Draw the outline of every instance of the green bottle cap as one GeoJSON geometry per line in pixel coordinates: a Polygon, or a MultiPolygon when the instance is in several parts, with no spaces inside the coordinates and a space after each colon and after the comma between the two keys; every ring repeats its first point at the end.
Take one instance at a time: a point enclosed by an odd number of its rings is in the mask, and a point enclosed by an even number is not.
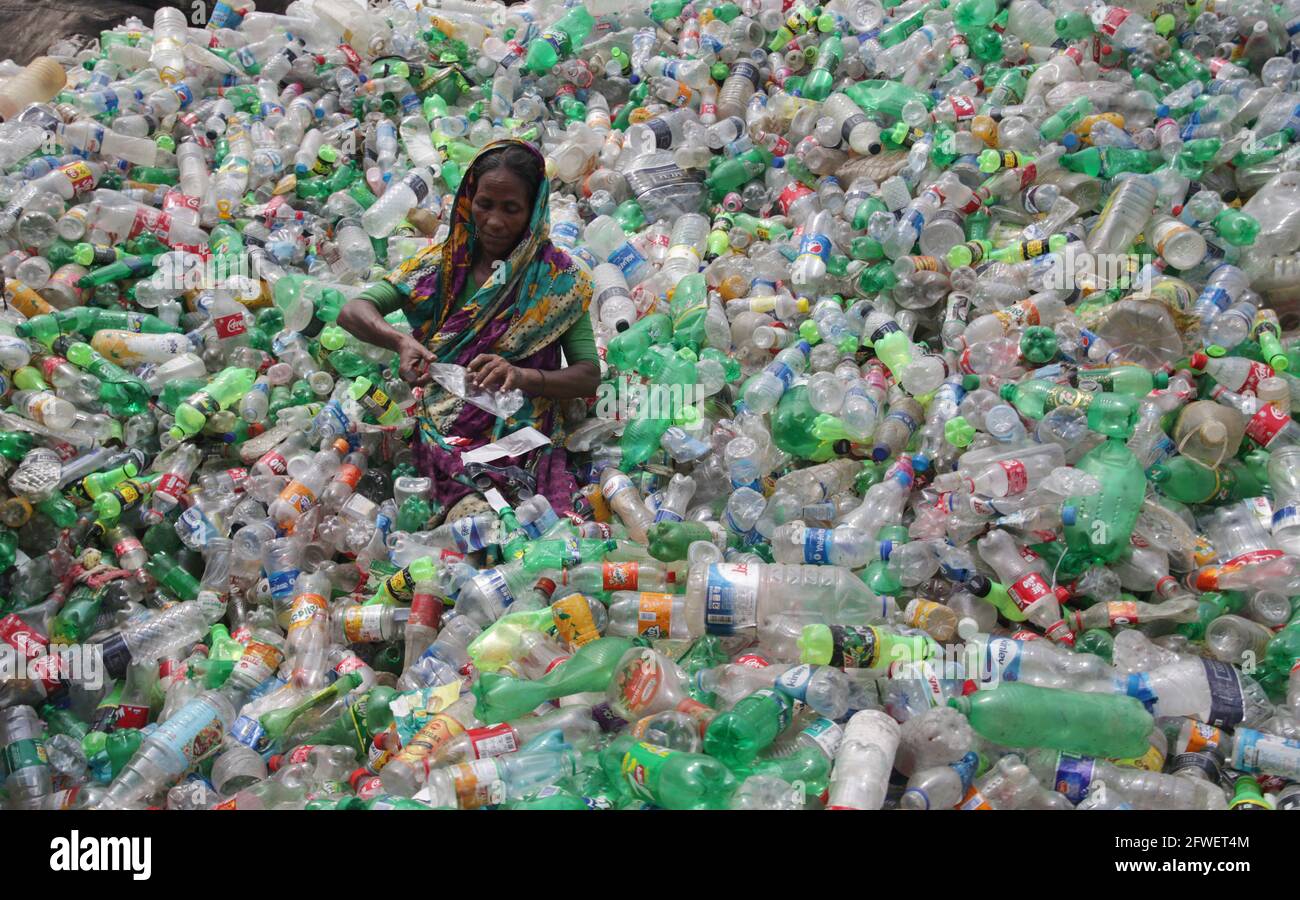
{"type": "Polygon", "coordinates": [[[963,416],[958,416],[945,422],[945,438],[948,443],[959,448],[964,448],[972,442],[976,434],[976,430],[963,416]]]}

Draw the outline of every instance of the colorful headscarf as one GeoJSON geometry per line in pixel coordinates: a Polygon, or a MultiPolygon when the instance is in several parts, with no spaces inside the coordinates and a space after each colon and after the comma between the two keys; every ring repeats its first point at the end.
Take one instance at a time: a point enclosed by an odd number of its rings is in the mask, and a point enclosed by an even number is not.
{"type": "MultiPolygon", "coordinates": [[[[456,302],[471,272],[475,236],[470,206],[477,186],[472,164],[457,190],[451,212],[448,237],[440,244],[425,248],[400,264],[385,278],[411,299],[406,311],[416,337],[432,351],[439,362],[465,365],[481,352],[493,352],[515,363],[528,359],[553,344],[588,311],[592,293],[591,282],[549,239],[549,182],[542,176],[526,233],[514,251],[464,305],[456,302]],[[487,334],[496,334],[489,346],[481,346],[487,334]]],[[[465,404],[435,383],[427,387],[421,426],[421,439],[448,448],[441,436],[450,432],[465,404]]],[[[504,423],[504,431],[536,424],[552,409],[549,398],[527,398],[523,407],[504,423]]],[[[544,159],[535,145],[519,140],[501,140],[483,147],[478,157],[512,144],[526,148],[544,169],[544,159]]]]}

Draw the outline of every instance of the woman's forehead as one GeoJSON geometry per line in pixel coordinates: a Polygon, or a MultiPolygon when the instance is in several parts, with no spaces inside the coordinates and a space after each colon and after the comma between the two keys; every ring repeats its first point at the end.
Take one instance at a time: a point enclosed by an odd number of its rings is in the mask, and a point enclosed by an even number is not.
{"type": "Polygon", "coordinates": [[[505,167],[498,167],[490,170],[479,177],[475,191],[487,191],[494,195],[501,196],[507,196],[513,193],[525,198],[528,194],[527,185],[523,179],[505,167]]]}

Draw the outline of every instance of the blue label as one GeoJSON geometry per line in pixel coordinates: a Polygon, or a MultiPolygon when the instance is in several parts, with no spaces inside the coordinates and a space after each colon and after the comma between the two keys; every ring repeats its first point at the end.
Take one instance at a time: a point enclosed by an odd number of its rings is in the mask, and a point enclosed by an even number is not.
{"type": "Polygon", "coordinates": [[[460,551],[467,554],[482,549],[486,546],[486,536],[479,530],[477,522],[473,516],[466,516],[451,523],[450,527],[453,540],[460,551]]]}
{"type": "Polygon", "coordinates": [[[720,569],[718,564],[710,564],[706,585],[705,622],[708,633],[718,635],[730,635],[735,633],[735,585],[720,569]]]}
{"type": "Polygon", "coordinates": [[[829,564],[831,551],[833,544],[833,530],[824,528],[806,528],[804,540],[804,562],[810,564],[829,564]]]}
{"type": "Polygon", "coordinates": [[[609,254],[607,261],[611,264],[616,266],[623,272],[626,280],[646,264],[646,259],[637,249],[628,242],[625,242],[609,254]]]}
{"type": "Polygon", "coordinates": [[[831,243],[828,235],[817,233],[803,235],[800,250],[800,255],[814,255],[820,257],[824,262],[828,260],[831,252],[831,243]]]}
{"type": "Polygon", "coordinates": [[[661,507],[655,514],[654,523],[666,521],[671,522],[678,522],[683,521],[683,517],[676,512],[670,509],[661,507]]]}
{"type": "Polygon", "coordinates": [[[278,599],[289,597],[293,592],[294,585],[301,571],[297,568],[269,574],[268,581],[272,596],[278,599]]]}
{"type": "Polygon", "coordinates": [[[1152,712],[1157,698],[1151,685],[1149,675],[1145,673],[1136,673],[1128,677],[1124,684],[1124,692],[1129,696],[1140,700],[1150,713],[1152,712]]]}
{"type": "Polygon", "coordinates": [[[1062,752],[1058,756],[1053,788],[1064,795],[1071,803],[1078,804],[1086,795],[1094,775],[1094,760],[1088,757],[1062,752]]]}
{"type": "Polygon", "coordinates": [[[216,707],[201,695],[190,701],[156,730],[149,744],[161,751],[152,755],[152,761],[170,776],[179,777],[189,768],[220,747],[223,734],[223,724],[216,707]]]}
{"type": "Polygon", "coordinates": [[[266,754],[271,748],[271,740],[257,718],[246,716],[240,716],[231,727],[229,733],[231,738],[260,754],[266,754]]]}
{"type": "Polygon", "coordinates": [[[808,688],[814,674],[814,666],[807,664],[802,664],[789,669],[776,680],[775,686],[779,691],[796,700],[806,703],[808,688]]]}
{"type": "Polygon", "coordinates": [[[786,364],[781,362],[777,362],[768,366],[767,373],[771,375],[781,382],[784,388],[788,390],[796,377],[796,374],[792,368],[786,364]]]}
{"type": "Polygon", "coordinates": [[[992,638],[986,648],[986,668],[987,680],[994,681],[999,679],[1011,682],[1018,681],[1022,656],[1021,641],[1005,638],[992,638]]]}

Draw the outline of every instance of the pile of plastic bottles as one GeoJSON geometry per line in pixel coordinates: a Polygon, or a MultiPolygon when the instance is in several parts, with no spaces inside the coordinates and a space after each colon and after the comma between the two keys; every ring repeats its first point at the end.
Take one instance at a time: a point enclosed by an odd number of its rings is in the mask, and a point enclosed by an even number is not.
{"type": "MultiPolygon", "coordinates": [[[[1300,425],[1291,417],[1300,345],[1287,340],[1300,253],[1300,4],[1243,0],[1105,5],[1097,0],[881,0],[528,3],[296,0],[283,16],[224,1],[201,23],[172,8],[102,33],[91,48],[0,69],[0,270],[0,391],[0,775],[9,808],[1283,808],[1300,806],[1300,425]],[[409,447],[421,395],[398,378],[395,354],[361,342],[335,324],[341,306],[444,231],[446,207],[478,147],[511,135],[542,147],[553,187],[550,237],[591,273],[601,396],[566,404],[566,446],[581,468],[572,511],[553,508],[520,467],[486,513],[447,522],[409,447]]],[[[519,397],[469,395],[471,401],[507,414],[519,397]]],[[[464,371],[449,365],[439,382],[464,392],[464,371]]]]}

